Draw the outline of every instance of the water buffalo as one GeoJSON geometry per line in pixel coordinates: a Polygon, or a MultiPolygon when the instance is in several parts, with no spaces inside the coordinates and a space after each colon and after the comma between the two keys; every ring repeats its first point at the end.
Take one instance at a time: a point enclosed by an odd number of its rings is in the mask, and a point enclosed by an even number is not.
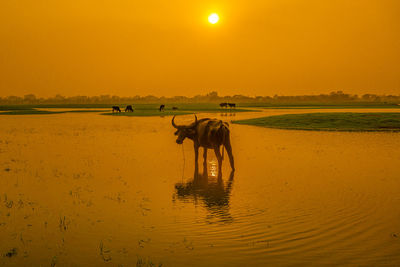
{"type": "Polygon", "coordinates": [[[234,103],[227,103],[230,108],[236,108],[236,104],[234,103]]]}
{"type": "Polygon", "coordinates": [[[176,106],[172,107],[172,110],[178,110],[178,107],[174,107],[176,106]]]}
{"type": "Polygon", "coordinates": [[[227,108],[228,107],[228,103],[224,102],[225,103],[221,103],[219,104],[221,108],[227,108]]]}
{"type": "Polygon", "coordinates": [[[197,116],[195,114],[195,122],[189,125],[184,125],[180,126],[175,124],[175,115],[172,120],[172,126],[178,130],[175,133],[178,137],[176,141],[178,144],[182,144],[185,138],[189,138],[194,142],[195,160],[195,176],[198,172],[198,157],[199,147],[203,147],[204,151],[203,156],[204,157],[203,170],[205,175],[207,172],[207,149],[214,149],[218,162],[218,174],[221,175],[222,162],[223,158],[223,150],[221,156],[220,148],[221,144],[225,148],[229,157],[231,167],[233,172],[235,170],[234,165],[234,161],[230,139],[230,135],[229,124],[220,120],[207,118],[197,120],[197,116]]]}
{"type": "Polygon", "coordinates": [[[125,110],[125,112],[133,112],[134,111],[132,105],[128,105],[125,110]]]}
{"type": "Polygon", "coordinates": [[[164,110],[165,109],[165,105],[163,103],[161,106],[160,104],[159,110],[160,112],[164,110]]]}
{"type": "Polygon", "coordinates": [[[121,112],[121,108],[120,110],[119,106],[112,106],[112,111],[114,114],[114,110],[116,112],[121,112]]]}

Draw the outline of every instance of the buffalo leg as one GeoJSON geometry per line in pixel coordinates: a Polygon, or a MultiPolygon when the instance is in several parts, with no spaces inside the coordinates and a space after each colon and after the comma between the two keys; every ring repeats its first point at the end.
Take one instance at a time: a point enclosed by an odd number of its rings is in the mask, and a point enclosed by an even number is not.
{"type": "Polygon", "coordinates": [[[222,157],[220,151],[220,147],[218,146],[219,147],[214,147],[214,149],[218,162],[218,178],[221,178],[222,176],[222,157]]]}
{"type": "Polygon", "coordinates": [[[233,171],[235,170],[234,163],[234,159],[233,157],[231,144],[229,139],[225,142],[225,146],[227,153],[228,154],[230,163],[232,170],[233,171]]]}
{"type": "Polygon", "coordinates": [[[208,174],[207,169],[207,148],[204,148],[203,157],[204,160],[203,165],[203,175],[205,178],[208,174]]]}
{"type": "Polygon", "coordinates": [[[198,175],[198,160],[199,146],[196,144],[194,144],[195,158],[195,177],[199,176],[198,175]]]}

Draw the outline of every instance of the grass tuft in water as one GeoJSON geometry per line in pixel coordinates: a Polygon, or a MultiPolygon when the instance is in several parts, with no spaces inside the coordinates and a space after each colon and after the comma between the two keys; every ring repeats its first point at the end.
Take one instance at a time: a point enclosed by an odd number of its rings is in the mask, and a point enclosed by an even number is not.
{"type": "Polygon", "coordinates": [[[138,257],[137,259],[136,266],[137,267],[162,267],[163,265],[162,263],[156,264],[151,260],[150,259],[146,259],[138,257]]]}
{"type": "Polygon", "coordinates": [[[10,258],[16,255],[17,255],[17,248],[12,248],[11,250],[4,254],[5,257],[9,257],[10,258]]]}

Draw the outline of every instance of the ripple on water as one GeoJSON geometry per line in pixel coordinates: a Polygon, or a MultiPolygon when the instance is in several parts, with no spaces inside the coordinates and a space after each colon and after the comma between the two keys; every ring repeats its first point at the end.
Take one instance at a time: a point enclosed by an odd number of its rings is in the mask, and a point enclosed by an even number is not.
{"type": "MultiPolygon", "coordinates": [[[[400,232],[400,209],[399,154],[400,140],[397,134],[303,132],[276,130],[237,125],[231,125],[233,146],[237,170],[232,182],[226,174],[228,164],[224,165],[223,184],[215,177],[216,163],[210,152],[208,183],[194,183],[193,179],[182,179],[181,147],[177,147],[169,118],[117,118],[92,114],[65,114],[42,117],[0,118],[1,124],[0,133],[2,137],[0,159],[0,165],[12,171],[4,171],[0,184],[0,227],[8,231],[1,231],[0,253],[9,249],[8,245],[15,241],[22,250],[25,245],[14,238],[21,233],[14,229],[29,229],[21,235],[32,235],[31,242],[25,246],[31,251],[38,251],[46,261],[37,258],[36,265],[44,265],[56,254],[68,252],[68,257],[60,257],[60,263],[81,265],[100,265],[104,262],[98,254],[100,241],[109,238],[113,264],[129,265],[128,259],[144,255],[157,256],[164,266],[239,266],[312,265],[398,266],[400,262],[400,239],[391,235],[400,232]],[[4,193],[16,203],[20,193],[41,207],[32,212],[32,216],[24,218],[23,209],[9,209],[4,203],[4,193]],[[72,205],[73,198],[68,192],[75,188],[89,188],[87,195],[93,205],[72,205]],[[54,214],[68,214],[71,221],[68,231],[60,233],[54,214]],[[103,196],[116,197],[115,192],[123,192],[125,202],[111,201],[103,196]],[[49,249],[41,249],[42,240],[48,240],[49,249]],[[71,179],[76,172],[88,174],[77,179],[71,179]],[[123,248],[129,252],[124,256],[118,255],[117,251],[123,248]],[[62,250],[57,245],[64,236],[65,240],[62,250]],[[114,177],[122,177],[129,185],[123,183],[114,177]]],[[[193,145],[185,142],[186,169],[193,158],[193,145]]],[[[24,266],[27,260],[34,261],[33,256],[12,259],[24,266]]]]}

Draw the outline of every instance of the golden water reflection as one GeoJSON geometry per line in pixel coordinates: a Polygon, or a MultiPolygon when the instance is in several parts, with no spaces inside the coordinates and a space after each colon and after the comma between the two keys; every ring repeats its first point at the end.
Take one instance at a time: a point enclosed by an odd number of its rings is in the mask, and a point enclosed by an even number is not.
{"type": "MultiPolygon", "coordinates": [[[[207,179],[195,180],[193,143],[185,141],[182,146],[176,144],[170,117],[116,117],[87,113],[83,114],[65,113],[66,114],[6,116],[0,116],[0,266],[131,266],[145,261],[157,266],[267,266],[345,265],[350,266],[400,266],[400,151],[399,133],[364,133],[289,131],[231,124],[231,138],[236,170],[231,179],[229,161],[223,161],[221,181],[213,168],[215,156],[210,150],[207,179]]],[[[328,110],[267,110],[263,112],[236,113],[235,119],[288,113],[323,112],[328,110]]],[[[180,123],[193,122],[193,115],[179,117],[180,123]]],[[[215,117],[230,121],[219,114],[199,114],[198,117],[215,117]]]]}
{"type": "Polygon", "coordinates": [[[231,172],[227,181],[226,182],[221,178],[216,178],[216,176],[211,176],[199,174],[192,179],[186,182],[180,182],[175,184],[175,188],[176,192],[174,197],[181,201],[188,202],[192,202],[196,205],[201,205],[205,207],[212,217],[218,218],[217,222],[222,222],[224,223],[231,222],[233,219],[229,212],[229,202],[234,179],[234,172],[231,172]]]}

